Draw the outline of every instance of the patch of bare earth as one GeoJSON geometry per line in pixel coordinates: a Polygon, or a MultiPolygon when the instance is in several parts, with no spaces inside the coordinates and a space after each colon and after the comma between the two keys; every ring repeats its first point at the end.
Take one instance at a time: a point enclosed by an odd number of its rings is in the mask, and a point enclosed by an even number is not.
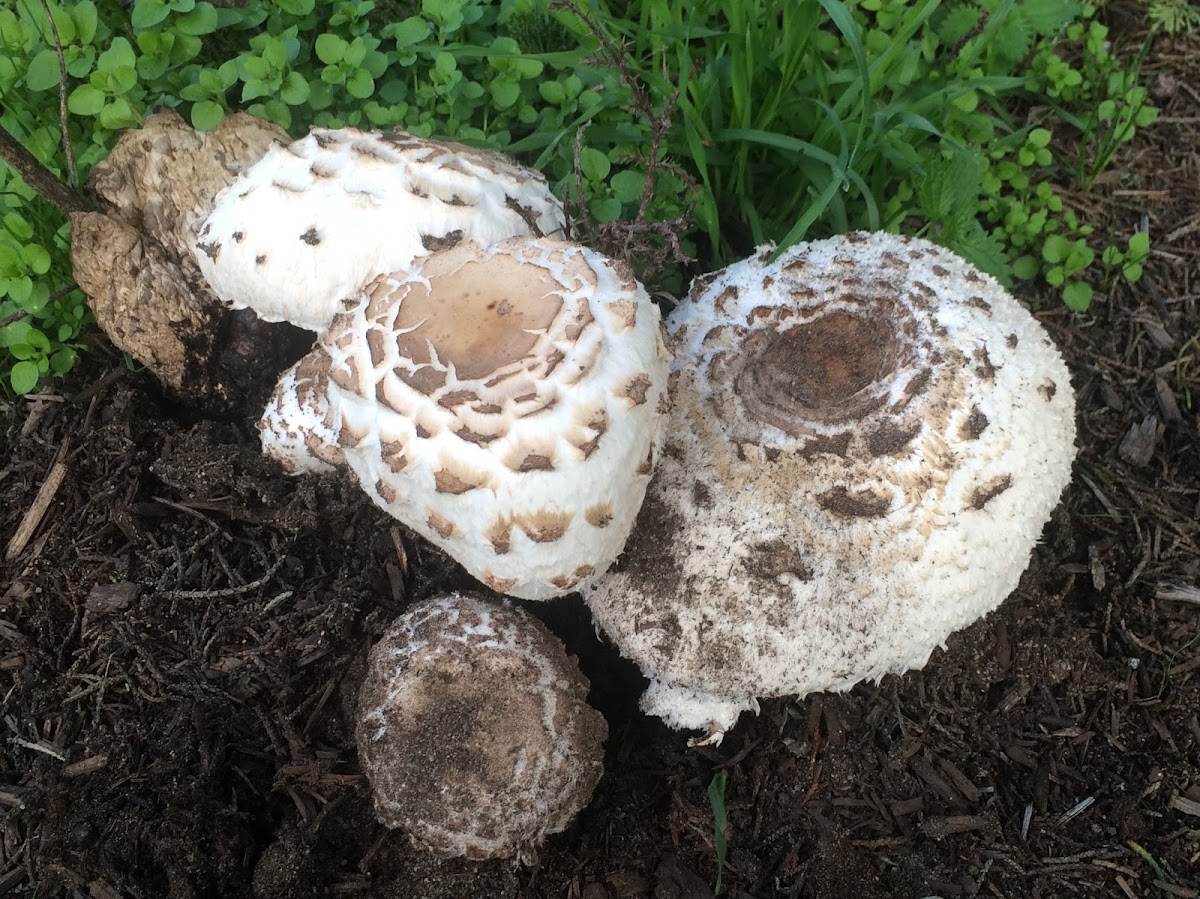
{"type": "Polygon", "coordinates": [[[717,769],[726,771],[730,847],[723,894],[733,897],[1200,897],[1200,239],[1200,38],[1157,41],[1146,67],[1163,117],[1123,152],[1112,175],[1087,196],[1070,197],[1099,231],[1123,237],[1145,222],[1155,247],[1139,285],[1102,285],[1091,314],[1078,317],[1049,302],[1041,317],[1067,355],[1079,396],[1081,452],[1074,479],[1019,589],[996,614],[950,640],[926,670],[834,695],[767,703],[715,749],[687,749],[686,738],[637,713],[640,677],[595,636],[577,600],[533,607],[579,656],[611,728],[605,775],[591,805],[568,831],[550,839],[535,865],[433,861],[375,822],[354,752],[351,707],[368,646],[406,605],[441,588],[474,586],[444,556],[398,528],[341,479],[285,479],[260,459],[252,421],[221,424],[186,420],[110,354],[96,353],[67,386],[10,407],[0,447],[0,665],[0,892],[42,897],[553,897],[557,899],[699,899],[710,896],[717,868],[707,787],[717,769]]]}

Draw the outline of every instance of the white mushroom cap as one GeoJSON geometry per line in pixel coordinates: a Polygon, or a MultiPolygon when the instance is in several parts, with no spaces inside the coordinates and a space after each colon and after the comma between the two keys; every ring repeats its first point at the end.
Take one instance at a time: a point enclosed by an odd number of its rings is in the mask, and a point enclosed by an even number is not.
{"type": "Polygon", "coordinates": [[[281,375],[271,398],[259,422],[262,444],[270,447],[269,454],[290,474],[331,472],[346,460],[337,444],[337,435],[325,424],[328,413],[329,356],[311,352],[281,375]],[[297,421],[306,423],[303,429],[297,426],[297,421]]]}
{"type": "Polygon", "coordinates": [[[1043,527],[1070,477],[1075,435],[1073,393],[1063,360],[1038,322],[994,281],[951,253],[924,240],[860,233],[791,248],[770,264],[769,250],[694,284],[691,295],[668,319],[668,341],[676,353],[671,379],[673,410],[663,456],[628,552],[618,569],[584,591],[597,622],[653,680],[642,707],[676,727],[726,729],[761,696],[806,695],[921,666],[949,635],[992,610],[1015,588],[1043,527]]]}
{"type": "Polygon", "coordinates": [[[265,321],[287,321],[308,330],[323,331],[338,310],[340,301],[380,274],[409,270],[416,258],[468,238],[485,245],[519,235],[565,237],[565,213],[540,173],[515,164],[498,153],[420,138],[403,132],[380,134],[347,129],[318,130],[289,146],[276,146],[222,193],[200,232],[194,253],[204,275],[217,295],[236,309],[250,308],[265,321]]]}
{"type": "Polygon", "coordinates": [[[627,268],[583,247],[547,239],[516,238],[486,249],[469,242],[422,259],[413,273],[382,277],[369,284],[352,309],[339,314],[304,365],[328,378],[325,395],[297,392],[286,375],[262,420],[263,451],[296,471],[307,467],[295,457],[305,449],[327,462],[341,454],[377,505],[449,553],[491,589],[531,600],[563,595],[606,569],[623,549],[650,480],[666,415],[667,356],[658,311],[627,268]]]}
{"type": "Polygon", "coordinates": [[[369,655],[368,672],[360,691],[356,735],[361,764],[371,786],[376,812],[385,826],[406,828],[414,843],[444,857],[464,856],[476,859],[516,856],[527,859],[547,835],[562,831],[588,802],[603,771],[603,745],[608,728],[601,714],[586,703],[588,683],[559,640],[528,612],[453,593],[419,605],[395,622],[369,655]]]}

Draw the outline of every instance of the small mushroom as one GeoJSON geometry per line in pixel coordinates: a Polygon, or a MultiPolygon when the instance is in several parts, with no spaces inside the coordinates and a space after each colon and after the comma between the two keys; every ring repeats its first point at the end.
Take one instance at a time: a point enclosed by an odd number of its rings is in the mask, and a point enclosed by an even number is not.
{"type": "Polygon", "coordinates": [[[1043,327],[997,283],[948,251],[921,239],[858,233],[792,248],[770,263],[770,250],[699,281],[668,321],[668,342],[676,352],[671,378],[673,407],[664,453],[628,552],[615,571],[587,587],[585,597],[598,623],[652,680],[642,707],[678,728],[709,729],[715,739],[761,696],[800,696],[922,666],[950,634],[990,612],[1015,588],[1039,536],[1070,477],[1075,450],[1074,398],[1067,369],[1043,327]]]}
{"type": "Polygon", "coordinates": [[[318,470],[343,458],[377,505],[458,559],[471,574],[499,592],[532,600],[567,594],[606,569],[621,552],[649,483],[665,420],[667,363],[658,310],[627,268],[581,246],[547,239],[514,238],[486,249],[470,242],[423,258],[414,271],[376,278],[333,322],[309,357],[284,376],[261,421],[263,449],[291,471],[318,470]]]}
{"type": "Polygon", "coordinates": [[[565,237],[565,213],[540,173],[517,165],[498,153],[420,138],[403,132],[384,134],[347,129],[318,130],[291,145],[275,147],[222,194],[195,241],[195,257],[213,290],[235,309],[251,308],[264,321],[286,321],[318,333],[327,327],[343,300],[379,274],[407,271],[415,259],[470,238],[486,246],[515,235],[565,237]]]}
{"type": "Polygon", "coordinates": [[[527,861],[546,836],[563,831],[589,800],[603,770],[603,745],[608,728],[601,714],[587,704],[588,682],[561,643],[531,614],[508,605],[497,606],[473,597],[451,594],[420,604],[395,622],[369,655],[368,672],[360,690],[356,736],[361,764],[370,784],[378,817],[389,828],[405,828],[414,843],[442,857],[495,858],[516,856],[527,861]]]}

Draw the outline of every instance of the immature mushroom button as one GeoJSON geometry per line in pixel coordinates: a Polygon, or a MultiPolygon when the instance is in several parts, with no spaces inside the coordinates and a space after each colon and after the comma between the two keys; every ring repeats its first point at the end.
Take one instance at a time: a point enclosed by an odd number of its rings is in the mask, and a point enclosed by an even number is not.
{"type": "Polygon", "coordinates": [[[657,309],[627,269],[585,248],[549,239],[514,238],[486,249],[469,242],[424,258],[412,272],[377,278],[358,295],[355,307],[340,314],[302,366],[322,374],[325,393],[297,393],[301,380],[285,375],[262,425],[263,450],[293,471],[321,467],[297,457],[307,451],[325,463],[341,455],[376,504],[456,558],[471,574],[496,591],[534,600],[570,593],[605,570],[621,552],[641,504],[659,448],[666,409],[667,356],[657,309]]]}
{"type": "Polygon", "coordinates": [[[676,354],[672,375],[673,411],[662,460],[621,568],[588,586],[584,594],[599,624],[652,680],[642,707],[680,728],[710,728],[717,737],[757,698],[846,689],[859,681],[920,666],[949,635],[995,608],[1014,588],[1066,483],[1075,453],[1074,399],[1067,370],[1041,325],[992,279],[931,242],[862,232],[793,248],[768,263],[770,248],[699,283],[668,320],[668,339],[676,354]]]}
{"type": "Polygon", "coordinates": [[[540,173],[515,164],[498,153],[398,133],[384,134],[347,129],[318,130],[289,146],[276,147],[223,192],[195,242],[195,257],[216,294],[236,309],[251,308],[265,321],[287,321],[316,332],[326,328],[338,310],[340,301],[380,274],[407,271],[417,258],[469,239],[488,245],[516,235],[565,237],[565,213],[540,173]]]}
{"type": "Polygon", "coordinates": [[[464,856],[477,859],[517,856],[526,860],[547,835],[562,831],[587,803],[602,773],[606,722],[586,701],[589,684],[559,641],[532,615],[507,605],[500,606],[452,593],[421,604],[397,620],[371,652],[368,673],[360,691],[356,735],[361,764],[371,786],[376,813],[387,827],[406,829],[414,843],[442,857],[464,856]]]}

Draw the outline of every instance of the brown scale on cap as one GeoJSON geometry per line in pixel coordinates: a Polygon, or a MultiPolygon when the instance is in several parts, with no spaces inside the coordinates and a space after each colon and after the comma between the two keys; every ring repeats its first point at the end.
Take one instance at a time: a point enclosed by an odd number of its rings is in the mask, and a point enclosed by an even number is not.
{"type": "Polygon", "coordinates": [[[613,516],[613,510],[611,504],[605,503],[591,506],[586,509],[584,515],[586,521],[593,526],[597,528],[602,528],[607,527],[612,520],[613,516]]]}
{"type": "Polygon", "coordinates": [[[550,543],[560,540],[566,533],[574,516],[571,512],[559,512],[547,510],[542,510],[538,512],[517,517],[516,523],[532,541],[539,543],[550,543]]]}
{"type": "Polygon", "coordinates": [[[458,529],[455,524],[434,511],[428,510],[426,522],[428,526],[442,537],[447,539],[455,535],[458,529]]]}

